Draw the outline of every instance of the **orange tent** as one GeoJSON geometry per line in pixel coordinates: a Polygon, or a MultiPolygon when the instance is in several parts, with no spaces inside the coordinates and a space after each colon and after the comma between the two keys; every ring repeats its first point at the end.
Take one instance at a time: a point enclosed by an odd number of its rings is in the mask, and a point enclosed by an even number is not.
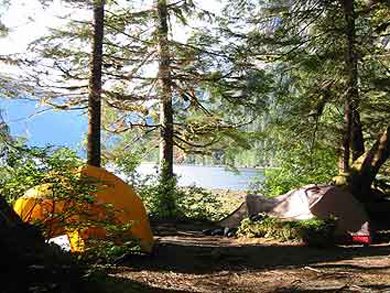
{"type": "Polygon", "coordinates": [[[50,196],[53,192],[50,184],[44,184],[35,187],[27,191],[26,194],[17,200],[14,205],[14,209],[24,221],[29,222],[41,221],[45,227],[48,235],[54,237],[66,234],[68,237],[72,251],[84,251],[88,242],[88,238],[97,239],[103,239],[107,236],[107,232],[104,228],[92,225],[88,225],[88,221],[101,221],[107,219],[106,204],[112,206],[116,212],[114,214],[114,223],[122,225],[129,224],[129,228],[124,232],[129,236],[140,241],[141,248],[147,252],[151,252],[154,242],[147,215],[143,204],[140,198],[129,185],[113,174],[101,168],[88,165],[80,168],[77,173],[81,176],[86,176],[93,179],[98,189],[94,193],[95,199],[93,203],[83,205],[81,209],[75,209],[75,203],[71,200],[53,200],[53,196],[50,196]],[[83,222],[87,225],[81,225],[83,228],[70,228],[73,224],[83,222]],[[75,213],[68,217],[65,216],[68,211],[75,211],[80,211],[75,213]],[[60,215],[65,215],[62,219],[60,215]]]}

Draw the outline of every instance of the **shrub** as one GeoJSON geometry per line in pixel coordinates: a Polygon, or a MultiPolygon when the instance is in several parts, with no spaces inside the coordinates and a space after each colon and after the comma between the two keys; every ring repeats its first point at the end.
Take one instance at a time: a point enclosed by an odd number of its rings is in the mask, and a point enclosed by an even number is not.
{"type": "Polygon", "coordinates": [[[60,188],[61,182],[64,180],[71,184],[78,180],[71,172],[83,163],[77,156],[75,152],[66,148],[55,148],[49,147],[41,148],[24,146],[22,142],[14,142],[2,155],[0,163],[0,194],[6,198],[9,203],[11,203],[24,194],[29,189],[35,186],[45,183],[53,183],[56,188],[60,188]]]}
{"type": "Polygon", "coordinates": [[[110,260],[112,251],[123,251],[130,247],[137,247],[137,243],[133,240],[124,238],[123,231],[131,227],[119,224],[115,220],[116,211],[111,204],[101,205],[95,209],[89,209],[96,201],[94,194],[100,188],[104,188],[104,185],[92,178],[81,176],[75,170],[83,164],[74,151],[66,148],[31,148],[15,141],[2,156],[0,178],[0,192],[11,203],[24,194],[30,188],[38,186],[48,200],[53,203],[46,206],[44,218],[32,223],[41,230],[46,240],[59,235],[54,235],[51,226],[60,227],[66,230],[81,230],[91,227],[104,228],[107,233],[107,240],[90,240],[91,247],[86,255],[93,255],[102,257],[106,253],[105,260],[110,260]],[[118,239],[127,245],[115,247],[118,239]],[[57,208],[65,205],[65,208],[57,208]]]}
{"type": "Polygon", "coordinates": [[[220,219],[225,215],[221,210],[222,204],[221,200],[209,191],[203,188],[194,186],[187,187],[177,187],[177,203],[179,211],[184,214],[187,219],[195,220],[208,221],[215,221],[220,219]]]}
{"type": "Polygon", "coordinates": [[[264,177],[252,182],[250,189],[252,193],[261,193],[267,196],[277,196],[288,192],[293,189],[309,184],[317,183],[318,184],[331,182],[333,177],[337,175],[337,157],[332,149],[316,145],[315,152],[303,144],[296,144],[296,149],[292,150],[289,152],[283,152],[279,155],[281,163],[279,168],[266,169],[264,172],[264,177]]]}
{"type": "Polygon", "coordinates": [[[282,241],[300,241],[312,246],[326,246],[333,245],[334,243],[335,219],[331,217],[326,219],[319,219],[317,218],[305,220],[288,221],[284,221],[278,218],[266,216],[259,220],[252,220],[247,218],[242,221],[237,234],[241,236],[248,237],[273,238],[282,241]]]}
{"type": "Polygon", "coordinates": [[[176,219],[184,221],[190,220],[209,221],[213,221],[218,220],[227,214],[220,209],[223,204],[220,197],[216,196],[209,191],[203,188],[195,186],[182,187],[177,185],[177,178],[175,177],[165,180],[161,180],[160,176],[156,168],[156,175],[150,175],[143,177],[137,173],[134,167],[134,161],[126,162],[122,161],[123,165],[116,166],[116,169],[122,173],[127,179],[127,183],[133,187],[141,197],[144,204],[152,220],[169,219],[176,219]],[[173,205],[165,206],[172,201],[173,205]],[[132,165],[127,169],[126,164],[132,165]]]}
{"type": "Polygon", "coordinates": [[[130,253],[138,253],[141,251],[141,247],[138,241],[129,237],[129,236],[126,232],[130,227],[130,225],[121,225],[107,224],[105,227],[107,234],[105,240],[99,239],[88,239],[88,247],[84,253],[79,255],[79,260],[89,263],[98,264],[113,264],[117,262],[122,258],[130,253]]]}
{"type": "Polygon", "coordinates": [[[169,189],[162,186],[160,182],[153,177],[149,177],[136,187],[152,219],[157,219],[172,218],[185,221],[188,220],[211,221],[218,220],[225,215],[220,210],[222,203],[219,197],[217,197],[210,192],[203,188],[194,186],[184,187],[177,186],[175,182],[171,183],[172,185],[169,189]],[[172,213],[168,214],[166,208],[161,205],[161,198],[162,196],[171,198],[175,203],[175,209],[172,213]],[[170,194],[163,194],[169,190],[170,194]]]}

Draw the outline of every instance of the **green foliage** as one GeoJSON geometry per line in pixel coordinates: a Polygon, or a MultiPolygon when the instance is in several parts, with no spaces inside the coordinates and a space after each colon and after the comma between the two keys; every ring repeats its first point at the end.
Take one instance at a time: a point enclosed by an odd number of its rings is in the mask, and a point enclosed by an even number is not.
{"type": "Polygon", "coordinates": [[[332,149],[326,148],[322,148],[318,146],[314,153],[302,144],[295,144],[295,149],[293,149],[288,152],[281,154],[281,164],[280,168],[276,168],[266,169],[264,173],[264,182],[262,179],[257,182],[253,182],[251,188],[254,192],[259,192],[268,196],[275,196],[286,193],[291,190],[309,184],[325,184],[330,183],[333,177],[337,175],[337,160],[336,155],[332,149]]]}
{"type": "Polygon", "coordinates": [[[87,249],[84,253],[79,255],[79,260],[91,264],[104,264],[108,265],[116,263],[120,259],[125,256],[131,253],[139,252],[141,248],[138,241],[130,238],[127,232],[130,228],[132,224],[121,225],[107,224],[105,225],[106,233],[106,237],[104,240],[100,239],[90,239],[88,242],[89,245],[87,249]]]}
{"type": "Polygon", "coordinates": [[[334,244],[335,218],[320,219],[316,218],[307,220],[287,221],[284,221],[278,218],[266,216],[261,220],[257,221],[247,218],[242,221],[238,231],[238,235],[248,237],[256,237],[276,239],[282,241],[301,241],[312,246],[326,246],[334,244]]]}
{"type": "Polygon", "coordinates": [[[208,191],[202,188],[194,186],[186,187],[181,187],[177,186],[177,180],[175,177],[163,182],[158,174],[147,176],[141,179],[141,176],[134,171],[122,173],[127,177],[129,182],[137,191],[141,197],[148,211],[150,218],[155,219],[176,219],[185,221],[188,220],[194,220],[211,221],[220,219],[224,214],[219,210],[222,204],[221,200],[208,191]],[[167,206],[165,205],[170,201],[176,204],[167,206]]]}
{"type": "Polygon", "coordinates": [[[138,183],[136,188],[148,210],[151,218],[154,219],[162,219],[166,218],[175,219],[183,221],[193,220],[208,221],[214,221],[219,219],[225,215],[220,210],[222,204],[221,200],[210,192],[202,188],[194,186],[186,187],[178,187],[174,179],[170,182],[168,188],[160,183],[155,176],[150,176],[150,177],[141,182],[138,183]],[[168,199],[174,201],[176,204],[174,210],[169,211],[166,206],[160,204],[168,199]],[[169,194],[163,193],[169,190],[169,194]]]}
{"type": "Polygon", "coordinates": [[[177,202],[177,196],[176,191],[177,181],[176,177],[169,178],[165,178],[160,174],[158,177],[155,185],[150,187],[148,195],[152,197],[149,199],[150,206],[154,208],[150,210],[152,218],[171,219],[179,218],[183,217],[178,209],[177,202]]]}
{"type": "Polygon", "coordinates": [[[177,199],[176,199],[178,207],[181,213],[183,213],[187,219],[195,220],[210,221],[216,221],[222,218],[224,215],[220,210],[222,206],[221,200],[210,192],[203,188],[194,186],[183,188],[177,188],[177,199]]]}
{"type": "Polygon", "coordinates": [[[82,176],[76,171],[83,163],[72,150],[65,148],[44,148],[28,147],[21,142],[10,142],[8,148],[4,149],[1,165],[0,192],[11,203],[24,194],[30,188],[39,186],[38,191],[44,193],[46,199],[52,200],[54,204],[45,212],[45,217],[32,223],[41,230],[46,240],[54,237],[55,229],[62,228],[66,230],[82,230],[92,227],[105,229],[107,236],[104,240],[88,239],[88,251],[81,258],[86,261],[94,258],[100,261],[110,262],[121,253],[139,248],[138,242],[130,238],[124,232],[132,227],[130,222],[125,225],[119,224],[116,220],[116,215],[119,211],[109,204],[101,205],[95,210],[93,206],[96,200],[94,193],[105,186],[92,178],[82,176]],[[56,206],[64,206],[56,210],[56,206]]]}
{"type": "Polygon", "coordinates": [[[35,222],[34,224],[41,229],[45,238],[50,239],[53,235],[53,231],[44,225],[48,222],[57,222],[58,226],[70,229],[81,229],[91,225],[91,221],[67,221],[77,215],[85,215],[85,206],[93,203],[96,199],[92,194],[97,188],[90,178],[85,178],[81,176],[75,171],[77,167],[81,166],[82,162],[72,150],[65,148],[59,148],[55,149],[50,147],[45,148],[29,147],[20,142],[10,142],[7,150],[3,153],[2,168],[0,182],[0,192],[11,204],[18,198],[24,195],[26,191],[34,187],[40,186],[39,191],[45,194],[46,199],[54,200],[53,211],[47,211],[46,218],[35,222]],[[66,210],[57,211],[54,206],[65,203],[67,207],[66,210]]]}
{"type": "Polygon", "coordinates": [[[218,220],[226,214],[219,209],[222,205],[220,198],[216,197],[210,192],[203,188],[194,186],[184,187],[177,186],[177,178],[174,177],[162,180],[158,170],[156,168],[156,175],[150,175],[143,178],[136,172],[136,168],[139,164],[138,157],[133,157],[129,156],[126,160],[120,160],[121,164],[116,165],[116,170],[122,173],[127,179],[128,183],[134,187],[140,195],[152,219],[167,219],[190,220],[213,221],[218,220]]]}
{"type": "Polygon", "coordinates": [[[115,167],[117,171],[131,178],[131,181],[135,180],[134,176],[137,176],[136,169],[139,165],[141,161],[141,157],[139,155],[131,153],[127,153],[127,154],[120,155],[113,160],[112,163],[115,167]]]}
{"type": "MultiPolygon", "coordinates": [[[[21,196],[29,189],[37,185],[45,183],[57,183],[60,177],[56,177],[57,173],[63,176],[69,176],[70,170],[74,169],[82,164],[82,162],[74,151],[66,148],[56,148],[48,147],[44,148],[30,147],[26,146],[22,141],[8,142],[6,146],[2,151],[0,175],[0,194],[6,198],[8,202],[12,203],[16,199],[21,196]]],[[[73,178],[67,178],[72,182],[73,178]]]]}

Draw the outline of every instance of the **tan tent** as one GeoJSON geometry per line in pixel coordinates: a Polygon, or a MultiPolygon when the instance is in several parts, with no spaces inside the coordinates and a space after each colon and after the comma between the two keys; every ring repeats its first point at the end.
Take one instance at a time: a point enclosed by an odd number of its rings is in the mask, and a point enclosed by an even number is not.
{"type": "Polygon", "coordinates": [[[310,219],[315,217],[322,218],[333,216],[337,219],[336,236],[351,236],[350,238],[358,242],[368,243],[370,241],[369,220],[368,216],[362,204],[355,199],[351,194],[341,189],[334,186],[328,185],[319,186],[315,185],[308,185],[271,199],[261,195],[248,194],[246,198],[246,203],[242,205],[234,212],[229,216],[222,220],[219,225],[225,227],[237,227],[244,215],[256,215],[261,212],[286,220],[297,220],[310,219]]]}
{"type": "Polygon", "coordinates": [[[75,209],[75,203],[71,200],[53,200],[52,189],[50,184],[44,184],[35,187],[27,191],[26,194],[17,200],[14,205],[14,209],[25,222],[34,222],[38,221],[42,223],[53,238],[65,234],[68,236],[72,251],[82,251],[86,248],[89,238],[102,239],[106,238],[106,230],[101,227],[88,226],[86,229],[70,229],[71,224],[83,222],[88,223],[91,221],[101,221],[107,219],[107,215],[105,206],[108,204],[113,206],[116,211],[114,222],[121,225],[129,224],[130,228],[125,233],[133,239],[138,239],[143,250],[151,253],[154,242],[153,236],[145,208],[139,196],[135,193],[133,189],[119,178],[104,169],[88,165],[81,168],[77,171],[80,176],[87,176],[95,179],[95,184],[98,188],[94,194],[95,198],[95,203],[80,207],[80,214],[75,214],[64,220],[67,228],[55,217],[53,218],[52,214],[64,214],[75,209]]]}

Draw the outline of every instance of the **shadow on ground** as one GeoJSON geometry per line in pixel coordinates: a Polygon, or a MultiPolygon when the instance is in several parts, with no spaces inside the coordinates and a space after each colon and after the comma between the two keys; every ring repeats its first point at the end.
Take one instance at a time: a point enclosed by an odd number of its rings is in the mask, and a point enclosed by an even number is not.
{"type": "MultiPolygon", "coordinates": [[[[222,270],[239,271],[244,269],[257,270],[295,266],[296,267],[301,267],[313,265],[319,265],[323,262],[328,262],[352,259],[357,257],[378,256],[386,256],[390,254],[390,247],[355,247],[324,249],[319,249],[304,247],[278,246],[260,246],[222,247],[213,247],[185,246],[177,244],[160,243],[154,256],[129,256],[124,263],[130,266],[134,269],[145,270],[160,270],[190,273],[209,273],[222,270]]],[[[376,267],[365,267],[354,265],[341,265],[346,266],[350,269],[369,270],[388,269],[390,266],[378,268],[376,267]]]]}
{"type": "Polygon", "coordinates": [[[159,234],[154,255],[148,256],[142,256],[132,255],[123,260],[122,264],[134,270],[167,271],[181,273],[212,273],[227,270],[232,271],[253,270],[257,271],[269,269],[314,266],[318,267],[333,266],[332,262],[338,262],[337,267],[344,266],[350,270],[365,270],[370,271],[390,269],[388,265],[372,266],[357,262],[351,264],[339,261],[368,257],[381,257],[390,255],[390,246],[386,245],[363,247],[365,246],[351,246],[324,248],[313,248],[299,245],[261,244],[243,244],[231,239],[220,237],[203,236],[198,230],[181,228],[177,229],[170,228],[162,231],[158,231],[159,234]]]}
{"type": "Polygon", "coordinates": [[[89,282],[89,289],[87,293],[104,293],[108,292],[113,293],[119,292],[134,293],[147,293],[145,292],[152,293],[184,293],[188,291],[184,291],[171,289],[158,288],[150,286],[147,284],[124,278],[116,277],[107,277],[98,281],[100,282],[89,282]]]}

